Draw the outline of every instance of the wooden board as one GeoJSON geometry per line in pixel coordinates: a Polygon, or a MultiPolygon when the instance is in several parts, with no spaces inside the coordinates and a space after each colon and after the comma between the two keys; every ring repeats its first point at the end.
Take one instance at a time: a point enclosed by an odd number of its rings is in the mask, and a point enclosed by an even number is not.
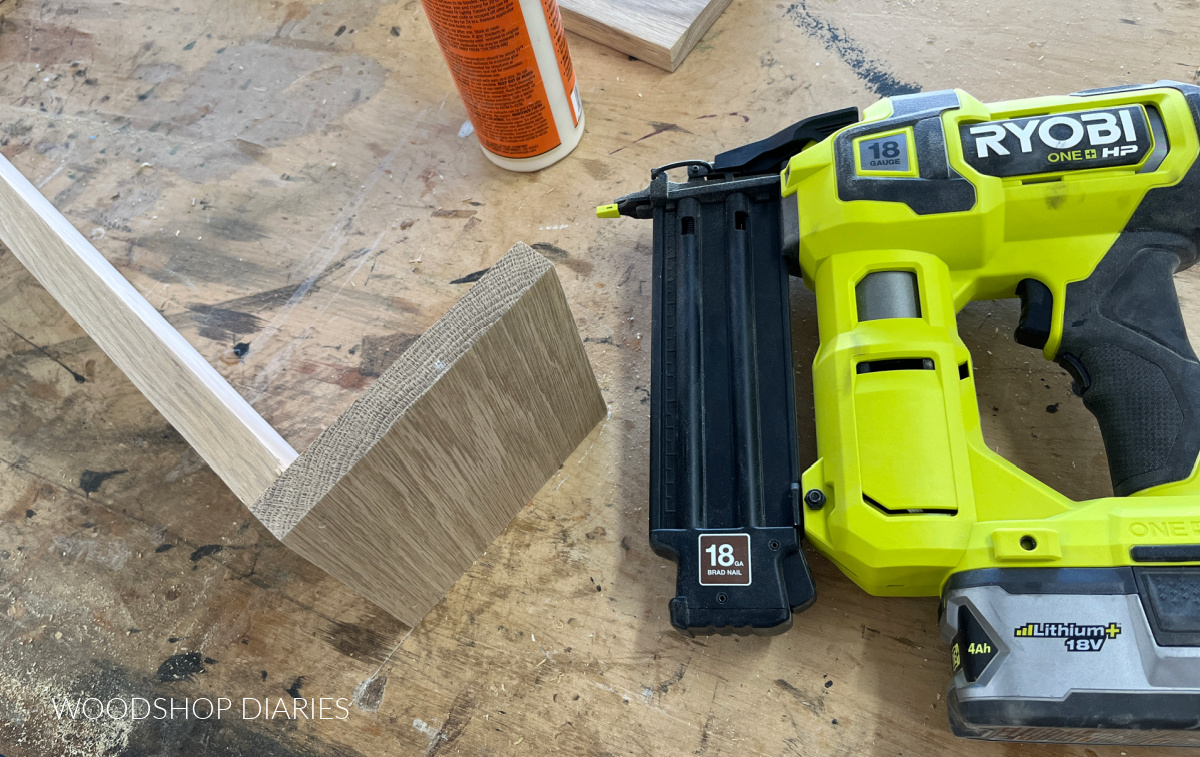
{"type": "Polygon", "coordinates": [[[605,406],[552,265],[525,244],[517,244],[472,289],[410,347],[251,506],[252,512],[279,540],[403,621],[415,626],[447,592],[605,414],[605,406]]]}
{"type": "Polygon", "coordinates": [[[568,30],[668,71],[674,71],[729,4],[731,0],[560,0],[559,6],[568,30]]]}
{"type": "MultiPolygon", "coordinates": [[[[1180,750],[964,743],[948,733],[944,703],[949,653],[936,628],[936,600],[870,598],[811,551],[819,598],[782,637],[684,639],[668,625],[675,570],[647,544],[650,223],[593,220],[594,206],[646,185],[650,166],[713,154],[763,137],[805,116],[914,88],[962,87],[985,102],[1168,77],[1192,81],[1198,67],[1189,5],[1094,2],[1083,17],[1066,4],[1016,2],[1004,13],[982,4],[860,2],[735,3],[671,75],[575,35],[571,38],[589,130],[568,160],[536,175],[516,176],[491,167],[462,127],[466,118],[417,3],[225,4],[184,0],[160,7],[85,0],[58,14],[21,4],[0,32],[0,148],[295,448],[303,449],[385,369],[396,349],[427,330],[471,285],[457,282],[496,263],[512,239],[524,239],[554,262],[611,412],[418,628],[405,626],[290,551],[261,526],[10,254],[0,254],[0,747],[5,757],[114,754],[196,757],[254,754],[317,757],[546,754],[879,755],[1170,757],[1180,750]],[[45,703],[52,695],[98,690],[168,696],[353,698],[348,720],[224,720],[218,723],[60,723],[45,703]],[[250,352],[229,365],[220,358],[250,338],[250,352]]],[[[1011,341],[1019,307],[1006,301],[968,305],[958,322],[974,363],[987,443],[1041,480],[1083,499],[1110,491],[1100,433],[1058,367],[1011,341]]],[[[813,460],[810,364],[815,348],[815,303],[802,285],[792,284],[801,461],[813,460]]],[[[1200,270],[1177,276],[1188,327],[1200,334],[1200,270]]]]}

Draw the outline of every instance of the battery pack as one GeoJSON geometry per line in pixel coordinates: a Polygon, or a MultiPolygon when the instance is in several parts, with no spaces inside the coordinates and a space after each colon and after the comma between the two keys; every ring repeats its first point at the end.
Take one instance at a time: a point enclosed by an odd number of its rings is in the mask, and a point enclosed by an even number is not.
{"type": "Polygon", "coordinates": [[[959,736],[986,740],[1135,745],[1200,746],[1200,566],[1148,566],[1144,567],[983,569],[953,575],[944,593],[941,626],[942,636],[951,642],[953,676],[946,701],[952,729],[959,736]]]}

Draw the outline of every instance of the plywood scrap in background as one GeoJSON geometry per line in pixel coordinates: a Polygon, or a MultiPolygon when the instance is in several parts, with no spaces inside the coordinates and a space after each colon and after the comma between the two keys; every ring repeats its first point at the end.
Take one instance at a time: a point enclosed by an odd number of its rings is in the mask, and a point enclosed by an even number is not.
{"type": "Polygon", "coordinates": [[[729,4],[731,0],[560,0],[559,5],[567,29],[668,71],[674,71],[729,4]]]}

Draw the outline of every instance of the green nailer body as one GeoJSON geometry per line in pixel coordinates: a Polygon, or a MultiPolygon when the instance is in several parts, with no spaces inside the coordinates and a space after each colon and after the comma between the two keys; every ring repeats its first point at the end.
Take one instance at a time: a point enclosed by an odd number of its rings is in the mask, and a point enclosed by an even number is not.
{"type": "MultiPolygon", "coordinates": [[[[651,539],[659,551],[679,561],[679,596],[672,602],[672,621],[684,631],[766,630],[784,625],[760,614],[763,601],[796,611],[812,601],[789,543],[760,547],[758,530],[781,527],[787,513],[770,509],[784,488],[767,486],[763,450],[781,442],[763,429],[772,412],[792,411],[757,399],[772,384],[760,353],[780,351],[778,335],[761,331],[788,308],[763,281],[772,274],[759,257],[780,259],[816,293],[820,344],[813,366],[818,459],[791,486],[795,527],[863,589],[875,595],[942,597],[942,632],[953,648],[948,704],[955,732],[979,738],[1126,743],[1200,743],[1200,363],[1189,343],[1172,278],[1200,255],[1200,86],[1162,82],[986,105],[958,90],[891,97],[868,108],[860,121],[843,111],[806,120],[769,139],[720,155],[712,162],[688,161],[689,181],[674,184],[657,168],[649,189],[620,199],[605,212],[655,218],[655,381],[668,392],[653,394],[651,539]],[[1115,496],[1082,502],[1033,478],[988,448],[983,440],[970,355],[958,334],[955,315],[970,300],[1021,297],[1015,337],[1063,367],[1101,428],[1115,496]],[[739,550],[746,534],[747,582],[713,591],[705,543],[739,550]],[[773,592],[750,588],[760,575],[783,588],[773,592]],[[770,192],[759,179],[778,171],[779,188],[770,192]],[[732,481],[729,497],[716,497],[723,476],[732,481]]],[[[775,362],[790,370],[790,353],[775,362]]]]}

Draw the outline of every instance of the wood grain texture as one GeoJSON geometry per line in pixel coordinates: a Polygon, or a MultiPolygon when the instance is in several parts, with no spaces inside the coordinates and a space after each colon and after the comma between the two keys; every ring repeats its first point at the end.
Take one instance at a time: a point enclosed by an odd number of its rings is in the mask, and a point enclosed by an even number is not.
{"type": "Polygon", "coordinates": [[[0,239],[103,349],[245,503],[252,504],[296,456],[295,451],[110,264],[7,159],[0,157],[0,239]]]}
{"type": "Polygon", "coordinates": [[[674,71],[729,4],[731,0],[559,0],[559,6],[567,29],[665,70],[674,71]]]}
{"type": "Polygon", "coordinates": [[[356,400],[251,508],[255,514],[282,542],[408,624],[416,625],[464,573],[604,415],[606,408],[552,264],[520,242],[356,400]]]}

